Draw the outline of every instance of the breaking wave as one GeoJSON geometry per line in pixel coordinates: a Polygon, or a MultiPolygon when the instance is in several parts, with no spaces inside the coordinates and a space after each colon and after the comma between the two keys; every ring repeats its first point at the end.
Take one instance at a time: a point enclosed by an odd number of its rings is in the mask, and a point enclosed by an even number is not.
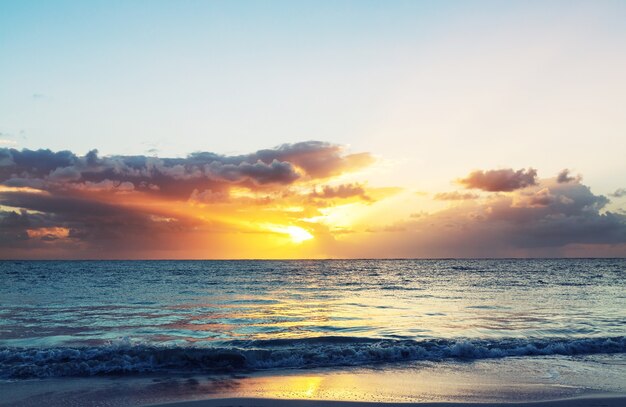
{"type": "Polygon", "coordinates": [[[83,347],[29,348],[8,347],[0,348],[0,377],[7,379],[78,376],[142,374],[159,373],[179,373],[241,372],[263,369],[290,368],[306,368],[368,365],[382,363],[409,361],[472,360],[521,356],[552,355],[585,355],[603,353],[626,353],[626,336],[601,338],[523,339],[460,339],[398,340],[331,336],[318,338],[258,341],[232,341],[221,347],[156,346],[123,341],[102,346],[83,347]]]}

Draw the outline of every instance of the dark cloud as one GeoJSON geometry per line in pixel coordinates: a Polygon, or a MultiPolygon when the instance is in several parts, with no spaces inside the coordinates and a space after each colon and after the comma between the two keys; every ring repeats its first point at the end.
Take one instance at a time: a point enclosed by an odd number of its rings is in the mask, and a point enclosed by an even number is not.
{"type": "Polygon", "coordinates": [[[348,243],[339,242],[327,250],[338,256],[357,255],[357,251],[372,257],[493,257],[593,256],[595,252],[613,256],[626,256],[626,218],[625,214],[606,211],[608,199],[601,195],[596,195],[586,186],[576,182],[559,183],[554,179],[537,181],[537,185],[508,194],[497,194],[480,201],[469,200],[448,209],[430,214],[424,213],[413,214],[404,224],[394,223],[387,227],[378,227],[376,231],[388,231],[384,236],[368,234],[353,247],[348,243]]]}
{"type": "Polygon", "coordinates": [[[0,249],[12,249],[8,252],[0,252],[5,257],[13,251],[11,250],[24,249],[34,250],[48,246],[57,239],[53,232],[55,231],[62,230],[66,232],[66,236],[69,235],[69,229],[58,225],[65,223],[61,217],[51,213],[32,212],[24,209],[9,211],[0,211],[0,249]]]}
{"type": "Polygon", "coordinates": [[[567,169],[562,169],[557,176],[557,181],[558,183],[562,183],[575,182],[573,181],[579,182],[582,180],[581,176],[579,175],[575,177],[570,175],[570,171],[567,169]]]}
{"type": "Polygon", "coordinates": [[[471,173],[465,178],[457,180],[462,185],[466,188],[477,189],[492,192],[508,192],[523,188],[530,186],[536,185],[537,170],[530,168],[526,170],[522,169],[516,171],[509,169],[492,170],[484,171],[479,170],[471,173]]]}
{"type": "Polygon", "coordinates": [[[3,212],[0,212],[0,247],[11,247],[20,245],[29,239],[27,232],[28,227],[30,226],[30,222],[28,216],[25,211],[18,212],[16,211],[7,211],[3,212]]]}
{"type": "Polygon", "coordinates": [[[292,163],[274,159],[270,163],[266,163],[259,160],[253,163],[245,162],[245,161],[238,164],[227,164],[214,161],[204,167],[205,171],[205,175],[209,178],[217,180],[236,183],[248,179],[259,185],[270,184],[274,183],[279,184],[289,184],[297,180],[300,176],[295,170],[292,163]]]}
{"type": "MultiPolygon", "coordinates": [[[[187,233],[202,225],[198,221],[182,216],[173,218],[159,212],[73,197],[62,197],[45,194],[20,192],[1,192],[0,197],[0,205],[16,206],[22,209],[0,211],[0,249],[16,249],[36,251],[40,249],[55,249],[60,252],[51,255],[77,257],[85,255],[93,257],[116,257],[116,253],[128,253],[134,250],[155,249],[165,249],[178,243],[171,238],[177,233],[187,233]]],[[[2,257],[7,257],[11,252],[1,251],[2,257]]]]}
{"type": "MultiPolygon", "coordinates": [[[[530,195],[528,202],[528,205],[532,207],[541,206],[546,206],[553,205],[557,198],[552,194],[548,188],[543,189],[535,193],[530,195]]],[[[573,202],[568,198],[562,195],[561,199],[565,200],[564,203],[569,203],[573,202]]]]}
{"type": "Polygon", "coordinates": [[[445,200],[443,201],[452,200],[467,200],[478,199],[479,195],[471,193],[462,193],[455,191],[452,192],[438,193],[434,196],[434,200],[445,200]]]}
{"type": "Polygon", "coordinates": [[[626,188],[619,188],[611,194],[609,195],[616,198],[626,197],[626,188]]]}
{"type": "Polygon", "coordinates": [[[85,189],[84,186],[110,182],[126,185],[132,184],[137,191],[156,192],[160,194],[187,199],[193,190],[223,191],[230,185],[237,184],[250,188],[278,185],[289,185],[301,179],[313,179],[324,178],[360,168],[372,162],[372,158],[368,153],[345,155],[341,146],[322,142],[312,141],[293,144],[285,144],[273,149],[264,149],[248,155],[228,156],[207,152],[195,152],[184,158],[163,158],[143,156],[113,156],[99,157],[96,149],[82,156],[69,151],[53,152],[49,150],[23,150],[0,148],[0,183],[9,186],[25,186],[53,191],[85,189]]]}
{"type": "Polygon", "coordinates": [[[340,198],[345,199],[355,197],[359,197],[364,200],[368,201],[372,199],[366,194],[366,192],[362,185],[356,184],[343,184],[336,186],[323,186],[321,191],[316,190],[312,192],[309,196],[313,198],[331,199],[336,198],[340,198]]]}
{"type": "MultiPolygon", "coordinates": [[[[81,183],[72,183],[71,186],[74,190],[90,192],[105,192],[126,193],[131,192],[135,190],[135,185],[132,183],[127,181],[123,182],[119,181],[114,181],[107,179],[97,182],[92,182],[88,181],[81,183]]],[[[143,184],[141,189],[151,188],[143,184]]]]}
{"type": "Polygon", "coordinates": [[[12,192],[6,191],[0,193],[0,205],[20,208],[45,213],[53,213],[59,215],[66,215],[84,219],[89,217],[102,218],[112,218],[126,214],[130,211],[125,206],[106,203],[95,200],[85,199],[74,197],[25,192],[12,192]]]}
{"type": "Polygon", "coordinates": [[[51,150],[30,150],[26,149],[20,150],[14,149],[0,148],[0,181],[4,182],[5,180],[16,177],[42,178],[58,168],[64,168],[73,167],[80,164],[80,160],[76,155],[69,151],[52,152],[51,150]]]}
{"type": "Polygon", "coordinates": [[[609,212],[604,212],[608,199],[601,195],[594,195],[587,186],[575,183],[557,184],[546,184],[529,194],[521,194],[510,201],[501,197],[483,210],[485,225],[491,226],[494,231],[499,229],[501,233],[500,238],[518,247],[557,247],[572,244],[613,244],[626,243],[626,217],[609,212]]]}
{"type": "Polygon", "coordinates": [[[290,162],[303,170],[312,178],[324,178],[339,174],[343,172],[357,169],[371,164],[374,160],[372,156],[368,153],[363,153],[347,155],[343,155],[343,147],[338,145],[316,141],[308,141],[292,144],[284,144],[275,149],[267,150],[261,150],[254,154],[249,159],[259,159],[265,162],[276,160],[290,162]]]}

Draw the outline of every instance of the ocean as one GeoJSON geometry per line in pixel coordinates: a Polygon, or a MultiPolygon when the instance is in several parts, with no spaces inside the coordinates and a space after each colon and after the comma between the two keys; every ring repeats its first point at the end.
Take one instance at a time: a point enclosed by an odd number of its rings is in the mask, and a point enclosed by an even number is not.
{"type": "Polygon", "coordinates": [[[550,361],[573,364],[583,371],[597,368],[610,378],[603,386],[613,390],[625,390],[626,340],[626,259],[507,259],[499,260],[310,260],[284,261],[0,261],[0,380],[10,384],[24,381],[94,377],[150,377],[184,375],[210,375],[323,371],[349,371],[353,369],[400,369],[421,364],[455,366],[462,368],[486,362],[523,364],[550,361]]]}

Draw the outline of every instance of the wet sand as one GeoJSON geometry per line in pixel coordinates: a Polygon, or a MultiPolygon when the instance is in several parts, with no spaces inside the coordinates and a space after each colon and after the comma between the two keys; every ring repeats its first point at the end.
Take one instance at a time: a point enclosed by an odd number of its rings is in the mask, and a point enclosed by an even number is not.
{"type": "Polygon", "coordinates": [[[127,407],[132,406],[203,407],[263,407],[267,406],[288,407],[356,407],[363,406],[470,407],[519,406],[538,407],[626,407],[626,364],[620,363],[622,358],[606,357],[598,360],[593,370],[589,360],[585,362],[566,358],[520,358],[503,361],[484,361],[469,363],[424,363],[398,369],[393,367],[358,369],[260,372],[243,375],[229,374],[218,376],[137,376],[41,379],[0,382],[0,406],[24,407],[87,406],[127,407]]]}
{"type": "Polygon", "coordinates": [[[157,406],[162,407],[275,407],[390,407],[512,407],[626,407],[626,396],[606,396],[601,396],[548,401],[515,403],[398,403],[357,402],[343,401],[309,400],[262,399],[258,398],[235,398],[200,400],[196,401],[162,404],[157,406]]]}

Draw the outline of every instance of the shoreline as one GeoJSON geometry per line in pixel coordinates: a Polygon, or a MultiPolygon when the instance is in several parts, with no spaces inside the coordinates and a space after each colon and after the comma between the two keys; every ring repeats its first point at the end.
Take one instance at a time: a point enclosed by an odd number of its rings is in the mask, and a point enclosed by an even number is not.
{"type": "Polygon", "coordinates": [[[598,355],[586,359],[558,357],[512,358],[505,360],[486,360],[467,363],[422,363],[382,369],[373,367],[335,370],[319,369],[303,371],[258,372],[246,375],[170,375],[164,376],[63,378],[0,382],[1,406],[26,407],[80,405],[107,405],[111,407],[145,406],[164,407],[433,407],[626,407],[626,385],[620,377],[626,377],[626,354],[614,355],[598,355]]]}
{"type": "Polygon", "coordinates": [[[577,397],[562,399],[543,401],[482,403],[483,402],[383,402],[349,401],[318,400],[296,399],[250,398],[217,398],[169,403],[148,404],[144,407],[274,407],[397,407],[621,407],[626,406],[626,394],[604,394],[595,396],[586,395],[582,397],[577,397]]]}

